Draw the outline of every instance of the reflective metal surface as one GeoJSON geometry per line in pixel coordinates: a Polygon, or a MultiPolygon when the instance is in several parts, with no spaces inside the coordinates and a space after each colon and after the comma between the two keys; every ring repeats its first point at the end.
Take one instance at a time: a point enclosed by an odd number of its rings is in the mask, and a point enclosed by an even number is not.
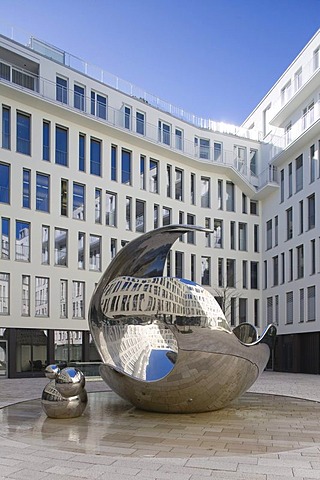
{"type": "Polygon", "coordinates": [[[73,418],[81,416],[87,404],[87,393],[84,387],[85,385],[85,378],[82,372],[76,368],[70,367],[65,368],[60,371],[60,368],[55,365],[50,365],[46,367],[45,373],[48,378],[52,379],[43,390],[41,403],[43,409],[48,417],[53,418],[73,418]]]}
{"type": "Polygon", "coordinates": [[[89,313],[89,324],[93,338],[104,363],[100,368],[101,376],[118,394],[140,408],[162,412],[197,412],[215,410],[223,407],[250,387],[266,366],[276,331],[273,325],[268,326],[262,337],[258,340],[255,328],[246,324],[232,332],[220,307],[213,296],[202,287],[188,280],[162,276],[167,255],[172,245],[181,234],[194,230],[208,231],[200,227],[171,225],[145,234],[126,245],[113,260],[105,272],[92,297],[89,313]]]}

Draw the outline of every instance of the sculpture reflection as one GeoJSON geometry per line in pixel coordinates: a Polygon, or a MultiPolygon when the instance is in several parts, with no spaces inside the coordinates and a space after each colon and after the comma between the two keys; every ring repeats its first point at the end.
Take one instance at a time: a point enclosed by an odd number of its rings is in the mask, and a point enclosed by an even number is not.
{"type": "Polygon", "coordinates": [[[267,362],[276,331],[274,326],[270,325],[258,341],[253,325],[246,331],[239,329],[233,334],[218,303],[208,291],[195,283],[184,279],[163,277],[163,270],[167,254],[175,240],[183,233],[195,230],[208,231],[200,227],[182,226],[162,227],[140,237],[126,245],[113,260],[102,277],[92,298],[89,315],[89,323],[93,338],[104,363],[100,369],[101,375],[114,391],[140,408],[156,411],[177,412],[189,412],[208,411],[221,408],[249,388],[264,368],[267,362]],[[250,337],[250,343],[241,340],[250,337]]]}

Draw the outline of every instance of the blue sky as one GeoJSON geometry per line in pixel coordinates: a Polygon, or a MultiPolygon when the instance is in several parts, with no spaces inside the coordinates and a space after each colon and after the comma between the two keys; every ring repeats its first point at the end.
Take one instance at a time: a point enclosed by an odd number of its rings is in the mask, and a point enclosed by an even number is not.
{"type": "Polygon", "coordinates": [[[31,0],[0,0],[1,16],[0,21],[20,28],[31,34],[106,70],[187,111],[206,118],[237,124],[241,124],[309,40],[320,27],[320,0],[161,0],[31,0]]]}

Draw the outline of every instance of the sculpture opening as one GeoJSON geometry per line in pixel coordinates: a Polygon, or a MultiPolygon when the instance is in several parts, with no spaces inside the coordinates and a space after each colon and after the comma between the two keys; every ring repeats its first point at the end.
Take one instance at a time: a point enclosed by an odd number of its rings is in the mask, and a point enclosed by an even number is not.
{"type": "Polygon", "coordinates": [[[184,279],[162,276],[167,255],[172,245],[181,234],[192,230],[208,231],[200,227],[172,225],[145,234],[126,245],[115,257],[103,275],[92,297],[89,313],[89,324],[92,335],[103,362],[100,368],[101,376],[114,391],[140,408],[161,412],[197,412],[214,410],[223,407],[250,387],[267,364],[277,328],[270,324],[258,340],[255,327],[248,325],[231,330],[219,305],[211,293],[196,283],[184,279]]]}

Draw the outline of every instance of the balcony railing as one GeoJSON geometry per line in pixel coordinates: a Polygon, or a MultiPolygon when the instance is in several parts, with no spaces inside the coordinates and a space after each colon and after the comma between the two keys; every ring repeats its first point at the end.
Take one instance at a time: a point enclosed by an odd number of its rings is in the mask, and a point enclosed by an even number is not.
{"type": "Polygon", "coordinates": [[[100,82],[125,94],[138,99],[153,107],[165,112],[185,122],[200,128],[221,133],[229,133],[238,136],[254,140],[262,140],[262,133],[222,122],[216,122],[210,119],[206,119],[185,111],[184,109],[175,106],[168,102],[163,100],[156,96],[147,92],[139,87],[79,58],[56,47],[35,38],[29,33],[15,27],[10,26],[0,21],[0,34],[18,42],[51,59],[75,70],[100,82]]]}
{"type": "MultiPolygon", "coordinates": [[[[156,125],[145,122],[140,117],[136,117],[130,113],[128,122],[128,113],[122,109],[116,109],[106,104],[102,117],[99,109],[93,110],[95,114],[91,114],[92,110],[91,97],[83,96],[83,108],[79,109],[78,99],[73,90],[67,90],[63,102],[59,96],[56,83],[39,76],[37,84],[40,90],[32,90],[2,78],[0,78],[0,82],[7,83],[13,87],[51,102],[85,116],[94,118],[98,121],[126,131],[131,134],[168,149],[175,152],[207,163],[224,165],[234,169],[249,183],[255,188],[258,189],[264,186],[265,177],[264,173],[260,180],[260,175],[250,171],[249,164],[250,164],[249,155],[245,158],[239,158],[235,152],[222,149],[222,145],[218,142],[214,142],[213,146],[202,145],[197,142],[183,138],[180,130],[178,135],[172,132],[171,126],[168,130],[163,131],[163,126],[156,125]],[[144,131],[144,135],[140,134],[144,131]]],[[[56,163],[67,164],[67,152],[56,150],[56,163]]],[[[232,133],[230,129],[227,132],[232,133]]]]}

